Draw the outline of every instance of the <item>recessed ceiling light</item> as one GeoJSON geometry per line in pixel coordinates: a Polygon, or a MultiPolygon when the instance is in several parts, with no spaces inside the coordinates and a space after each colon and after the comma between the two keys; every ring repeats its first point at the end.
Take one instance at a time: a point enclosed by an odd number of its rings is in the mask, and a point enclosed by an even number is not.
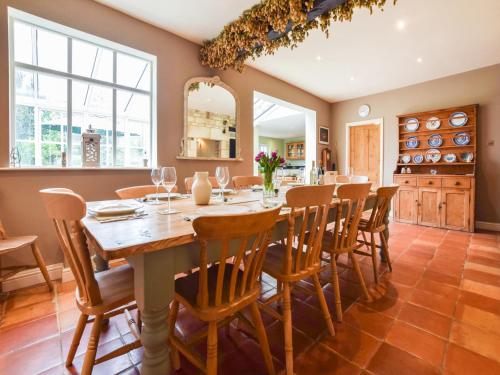
{"type": "Polygon", "coordinates": [[[405,28],[406,24],[407,23],[403,20],[398,20],[396,24],[396,28],[399,30],[403,30],[405,28]]]}
{"type": "Polygon", "coordinates": [[[350,81],[354,81],[355,79],[352,75],[350,78],[350,81]]]}
{"type": "Polygon", "coordinates": [[[320,55],[318,55],[317,57],[316,55],[316,60],[318,61],[322,61],[320,60],[322,59],[320,55]]]}
{"type": "Polygon", "coordinates": [[[422,63],[423,61],[424,60],[420,57],[418,57],[417,60],[418,63],[422,63]]]}

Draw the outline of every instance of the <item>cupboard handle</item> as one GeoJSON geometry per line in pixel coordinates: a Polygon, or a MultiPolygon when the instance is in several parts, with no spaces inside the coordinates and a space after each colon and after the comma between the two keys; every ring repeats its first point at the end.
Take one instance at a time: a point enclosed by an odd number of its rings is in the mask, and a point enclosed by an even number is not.
{"type": "Polygon", "coordinates": [[[428,184],[431,185],[434,183],[431,181],[429,181],[428,184]]]}
{"type": "Polygon", "coordinates": [[[407,180],[406,179],[404,183],[406,184],[409,184],[409,181],[407,180]]]}
{"type": "Polygon", "coordinates": [[[459,180],[458,182],[457,180],[455,183],[455,186],[459,186],[460,184],[459,180]]]}
{"type": "Polygon", "coordinates": [[[440,203],[438,207],[439,210],[443,209],[442,208],[442,203],[440,203]]]}

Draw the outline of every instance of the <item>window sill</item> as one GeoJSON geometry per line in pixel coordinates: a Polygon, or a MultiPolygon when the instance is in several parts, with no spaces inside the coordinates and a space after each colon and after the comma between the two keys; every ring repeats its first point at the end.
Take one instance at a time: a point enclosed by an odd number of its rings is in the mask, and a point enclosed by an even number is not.
{"type": "Polygon", "coordinates": [[[150,171],[151,167],[102,167],[97,168],[91,167],[1,167],[0,172],[7,171],[150,171]]]}

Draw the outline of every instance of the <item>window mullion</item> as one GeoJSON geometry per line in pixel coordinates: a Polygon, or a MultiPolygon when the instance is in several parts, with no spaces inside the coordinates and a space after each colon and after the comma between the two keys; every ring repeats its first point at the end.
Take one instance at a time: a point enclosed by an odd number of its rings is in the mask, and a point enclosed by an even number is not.
{"type": "MultiPolygon", "coordinates": [[[[117,128],[117,89],[113,87],[113,91],[112,104],[113,105],[112,112],[112,135],[113,143],[112,141],[113,159],[113,166],[116,166],[117,144],[117,136],[116,132],[117,128]]],[[[113,84],[117,84],[117,52],[113,50],[113,84]]]]}
{"type": "MultiPolygon", "coordinates": [[[[72,80],[67,78],[67,129],[66,152],[66,160],[67,166],[72,166],[72,127],[73,123],[72,108],[72,80]]],[[[67,39],[68,43],[68,47],[67,49],[68,53],[67,58],[68,64],[67,68],[70,75],[72,72],[72,39],[68,37],[67,39]]]]}

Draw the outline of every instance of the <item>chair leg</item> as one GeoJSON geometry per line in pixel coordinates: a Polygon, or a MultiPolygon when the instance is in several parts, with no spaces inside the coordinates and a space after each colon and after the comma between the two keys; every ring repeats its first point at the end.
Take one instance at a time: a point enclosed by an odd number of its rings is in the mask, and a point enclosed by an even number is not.
{"type": "Polygon", "coordinates": [[[370,232],[370,243],[371,251],[370,249],[371,254],[373,270],[374,278],[375,283],[378,284],[378,279],[377,260],[377,252],[374,234],[370,232]]]}
{"type": "MultiPolygon", "coordinates": [[[[174,299],[170,311],[168,318],[169,338],[173,336],[175,331],[175,326],[178,314],[179,308],[179,302],[174,299]]],[[[170,345],[170,349],[172,364],[174,370],[180,370],[180,359],[178,350],[172,345],[170,345]]]]}
{"type": "Polygon", "coordinates": [[[66,362],[66,368],[71,366],[76,353],[80,343],[81,339],[83,333],[88,320],[88,315],[80,314],[80,316],[76,326],[75,331],[73,335],[72,342],[67,355],[66,362]]]}
{"type": "Polygon", "coordinates": [[[359,264],[355,255],[351,252],[350,251],[349,256],[353,264],[353,267],[357,275],[362,289],[364,294],[367,301],[371,301],[371,297],[366,286],[359,264]]]}
{"type": "Polygon", "coordinates": [[[53,289],[53,285],[51,281],[43,258],[36,242],[33,242],[31,245],[32,252],[45,280],[48,286],[50,291],[54,290],[53,289]]]}
{"type": "Polygon", "coordinates": [[[313,274],[313,279],[320,305],[328,330],[331,336],[335,336],[335,331],[326,300],[317,274],[315,274],[314,276],[313,274]]]}
{"type": "Polygon", "coordinates": [[[137,325],[139,333],[143,332],[142,331],[142,320],[141,313],[138,307],[137,310],[137,325]]]}
{"type": "Polygon", "coordinates": [[[390,259],[388,247],[388,244],[386,240],[385,236],[383,232],[381,232],[379,233],[381,244],[382,250],[383,252],[390,271],[392,272],[392,265],[390,259]]]}
{"type": "Polygon", "coordinates": [[[342,310],[340,294],[340,290],[338,274],[337,266],[336,261],[336,256],[331,255],[332,281],[332,285],[334,289],[335,307],[337,320],[340,322],[342,321],[342,310]]]}
{"type": "Polygon", "coordinates": [[[101,327],[102,321],[104,317],[103,315],[97,315],[94,322],[89,340],[85,357],[81,373],[83,375],[91,375],[92,371],[95,361],[99,339],[101,331],[101,327]]]}
{"type": "Polygon", "coordinates": [[[267,370],[270,375],[274,375],[275,373],[273,362],[268,341],[265,329],[257,302],[255,302],[250,305],[252,316],[253,323],[255,327],[261,349],[264,359],[267,370]]]}
{"type": "Polygon", "coordinates": [[[287,282],[283,282],[283,314],[284,336],[285,361],[286,363],[286,375],[293,375],[293,350],[292,327],[291,302],[290,284],[287,282]]]}
{"type": "Polygon", "coordinates": [[[365,232],[363,231],[361,231],[363,239],[365,243],[365,245],[368,250],[369,251],[370,251],[370,247],[369,247],[365,232]]]}
{"type": "Polygon", "coordinates": [[[207,375],[217,375],[217,339],[218,341],[217,332],[217,322],[212,320],[209,324],[208,328],[207,349],[207,369],[206,371],[207,375]]]}

